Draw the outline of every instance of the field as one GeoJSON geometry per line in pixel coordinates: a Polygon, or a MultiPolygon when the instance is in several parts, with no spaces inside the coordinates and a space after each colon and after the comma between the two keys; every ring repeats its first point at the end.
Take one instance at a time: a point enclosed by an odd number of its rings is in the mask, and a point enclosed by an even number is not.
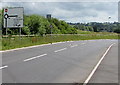
{"type": "Polygon", "coordinates": [[[40,36],[20,36],[22,37],[16,36],[2,37],[0,40],[2,41],[0,42],[1,46],[0,49],[3,50],[7,50],[11,49],[24,47],[36,45],[51,43],[65,41],[72,41],[81,40],[85,40],[100,39],[120,39],[119,35],[115,33],[82,33],[84,34],[80,33],[82,34],[70,35],[71,34],[64,35],[66,34],[60,35],[46,35],[42,37],[40,36]]]}

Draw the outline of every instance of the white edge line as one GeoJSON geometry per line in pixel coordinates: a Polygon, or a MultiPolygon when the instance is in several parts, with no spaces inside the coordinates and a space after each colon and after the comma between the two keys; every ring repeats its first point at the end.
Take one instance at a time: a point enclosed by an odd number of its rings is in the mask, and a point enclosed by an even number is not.
{"type": "Polygon", "coordinates": [[[70,47],[72,48],[77,46],[79,45],[74,45],[72,46],[70,47]]]}
{"type": "Polygon", "coordinates": [[[113,43],[113,44],[109,46],[109,47],[103,55],[102,57],[94,68],[88,77],[83,84],[83,85],[87,85],[87,84],[95,72],[102,61],[111,48],[115,43],[113,43]]]}
{"type": "Polygon", "coordinates": [[[62,51],[67,49],[68,48],[64,48],[59,50],[53,51],[56,52],[62,51]]]}
{"type": "Polygon", "coordinates": [[[26,59],[23,61],[25,62],[38,58],[42,57],[47,55],[48,54],[44,54],[34,57],[26,59]]]}
{"type": "Polygon", "coordinates": [[[9,66],[2,66],[4,67],[0,67],[0,70],[8,67],[9,66]]]}

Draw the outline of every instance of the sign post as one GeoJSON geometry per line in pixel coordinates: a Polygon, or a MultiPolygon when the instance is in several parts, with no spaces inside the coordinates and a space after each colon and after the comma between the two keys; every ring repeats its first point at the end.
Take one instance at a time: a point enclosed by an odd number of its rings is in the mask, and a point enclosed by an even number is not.
{"type": "MultiPolygon", "coordinates": [[[[52,24],[50,24],[50,28],[51,38],[51,45],[52,43],[52,28],[53,28],[52,24]]],[[[51,22],[51,14],[47,14],[47,16],[46,16],[49,22],[51,22]]]]}
{"type": "Polygon", "coordinates": [[[5,18],[5,22],[6,34],[6,38],[7,36],[7,23],[8,13],[7,15],[8,10],[7,9],[3,10],[5,11],[4,18],[5,18]]]}

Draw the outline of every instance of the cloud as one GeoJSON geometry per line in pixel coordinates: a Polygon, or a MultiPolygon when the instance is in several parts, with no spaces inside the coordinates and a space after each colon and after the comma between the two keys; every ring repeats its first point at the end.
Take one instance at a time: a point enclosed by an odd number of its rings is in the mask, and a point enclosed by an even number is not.
{"type": "Polygon", "coordinates": [[[0,0],[3,2],[118,2],[120,0],[0,0]]]}
{"type": "Polygon", "coordinates": [[[38,14],[46,16],[44,15],[48,14],[52,14],[52,16],[57,18],[61,20],[64,20],[70,22],[94,22],[92,21],[96,22],[94,21],[100,22],[104,22],[108,21],[108,17],[111,16],[111,22],[117,21],[118,13],[118,3],[116,2],[3,2],[3,6],[5,7],[6,6],[10,6],[14,7],[23,6],[25,11],[25,14],[38,14]]]}

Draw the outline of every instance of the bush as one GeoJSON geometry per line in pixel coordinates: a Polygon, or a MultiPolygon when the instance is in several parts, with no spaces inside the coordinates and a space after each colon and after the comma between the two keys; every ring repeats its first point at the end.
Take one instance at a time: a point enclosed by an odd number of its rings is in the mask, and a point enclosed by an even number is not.
{"type": "Polygon", "coordinates": [[[22,34],[26,35],[30,35],[31,33],[30,32],[30,28],[29,30],[28,26],[26,26],[22,28],[22,34]]]}
{"type": "Polygon", "coordinates": [[[39,35],[43,36],[46,32],[45,26],[43,25],[39,27],[38,30],[39,30],[38,33],[39,35]]]}
{"type": "Polygon", "coordinates": [[[67,30],[67,34],[77,34],[77,30],[74,28],[68,28],[67,30]]]}
{"type": "Polygon", "coordinates": [[[120,33],[120,28],[118,28],[114,30],[114,32],[119,33],[120,33]]]}

